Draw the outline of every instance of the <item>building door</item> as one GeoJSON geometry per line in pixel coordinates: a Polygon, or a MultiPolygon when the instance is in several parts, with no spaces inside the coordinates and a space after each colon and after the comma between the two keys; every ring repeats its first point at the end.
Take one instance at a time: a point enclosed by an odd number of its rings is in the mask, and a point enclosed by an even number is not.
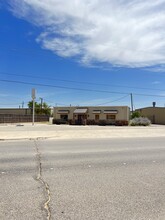
{"type": "Polygon", "coordinates": [[[60,115],[61,120],[66,121],[68,121],[68,115],[60,115]]]}
{"type": "Polygon", "coordinates": [[[78,124],[81,125],[83,124],[83,115],[78,115],[78,124]]]}
{"type": "Polygon", "coordinates": [[[98,114],[95,115],[95,120],[98,121],[99,121],[99,117],[100,118],[98,114]]]}
{"type": "Polygon", "coordinates": [[[107,120],[110,124],[114,124],[116,119],[116,115],[111,115],[110,114],[106,115],[106,117],[107,120]]]}
{"type": "Polygon", "coordinates": [[[77,120],[77,124],[80,125],[86,124],[85,123],[85,119],[87,118],[86,115],[78,114],[77,120]]]}

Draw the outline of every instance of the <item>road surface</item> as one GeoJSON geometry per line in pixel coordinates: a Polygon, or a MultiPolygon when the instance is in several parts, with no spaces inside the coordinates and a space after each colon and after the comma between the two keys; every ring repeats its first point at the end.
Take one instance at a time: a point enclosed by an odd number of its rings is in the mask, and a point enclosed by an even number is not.
{"type": "Polygon", "coordinates": [[[0,220],[26,220],[33,219],[72,220],[161,220],[165,220],[165,137],[159,138],[133,138],[89,139],[60,140],[34,139],[22,141],[0,141],[0,193],[1,197],[0,204],[0,220]]]}

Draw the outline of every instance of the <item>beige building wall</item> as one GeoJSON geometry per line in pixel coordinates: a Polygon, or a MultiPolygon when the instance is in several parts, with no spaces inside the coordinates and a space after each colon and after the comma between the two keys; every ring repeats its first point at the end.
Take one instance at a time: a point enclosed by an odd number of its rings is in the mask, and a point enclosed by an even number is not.
{"type": "Polygon", "coordinates": [[[165,108],[163,107],[146,107],[148,108],[137,109],[136,111],[140,112],[141,116],[143,116],[149,118],[153,124],[165,124],[165,108]]]}
{"type": "Polygon", "coordinates": [[[22,115],[27,115],[31,114],[31,110],[28,108],[3,108],[1,109],[0,110],[0,114],[7,114],[22,115]]]}
{"type": "Polygon", "coordinates": [[[72,106],[70,107],[54,107],[54,111],[53,115],[54,119],[61,119],[61,115],[68,115],[68,120],[72,120],[75,119],[75,121],[78,117],[78,114],[77,114],[73,112],[77,109],[87,109],[86,113],[85,113],[87,121],[88,120],[95,120],[98,118],[96,117],[100,118],[97,120],[107,120],[108,115],[113,115],[115,116],[115,120],[124,120],[129,121],[130,114],[130,110],[128,106],[94,106],[80,107],[72,106]],[[107,110],[107,114],[106,112],[107,110]],[[98,116],[96,116],[97,114],[98,116]]]}

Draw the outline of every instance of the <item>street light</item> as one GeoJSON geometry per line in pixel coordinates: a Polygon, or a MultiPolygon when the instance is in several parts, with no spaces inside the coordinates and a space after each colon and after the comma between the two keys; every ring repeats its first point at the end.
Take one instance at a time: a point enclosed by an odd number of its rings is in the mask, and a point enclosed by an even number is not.
{"type": "Polygon", "coordinates": [[[36,94],[34,93],[36,93],[34,88],[32,89],[32,93],[33,107],[33,114],[32,121],[32,125],[34,125],[35,111],[35,102],[36,94]]]}

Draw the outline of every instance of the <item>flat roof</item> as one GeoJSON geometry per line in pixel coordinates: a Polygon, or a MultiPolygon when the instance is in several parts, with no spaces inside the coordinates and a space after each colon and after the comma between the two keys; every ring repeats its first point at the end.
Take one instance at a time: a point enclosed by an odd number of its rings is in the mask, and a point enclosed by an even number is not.
{"type": "Polygon", "coordinates": [[[116,107],[116,108],[120,107],[124,107],[131,108],[129,106],[99,106],[101,105],[97,106],[98,105],[94,106],[64,106],[66,107],[62,106],[56,106],[53,108],[115,108],[116,107]]]}

